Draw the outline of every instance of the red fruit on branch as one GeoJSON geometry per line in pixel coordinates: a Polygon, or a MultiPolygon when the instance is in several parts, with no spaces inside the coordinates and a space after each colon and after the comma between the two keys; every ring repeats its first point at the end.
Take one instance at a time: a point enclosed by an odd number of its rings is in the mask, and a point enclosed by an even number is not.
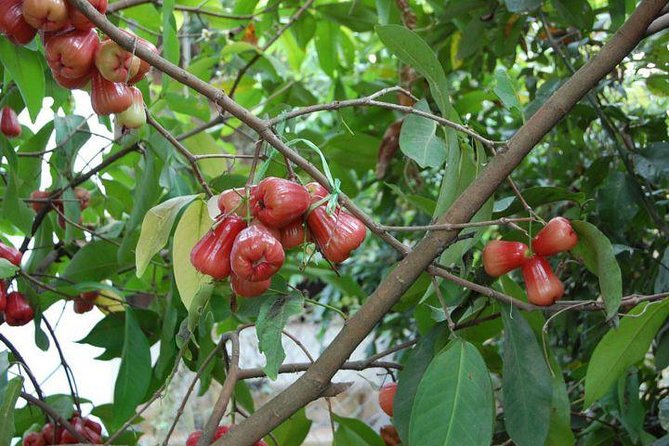
{"type": "Polygon", "coordinates": [[[237,216],[231,215],[218,223],[216,227],[203,236],[194,247],[191,252],[191,262],[198,271],[219,280],[226,278],[230,273],[230,257],[234,242],[239,233],[247,226],[244,220],[237,216]]]}
{"type": "Polygon", "coordinates": [[[116,115],[117,117],[117,123],[122,127],[134,129],[140,127],[146,123],[146,113],[144,107],[143,95],[139,89],[135,87],[130,87],[129,86],[132,98],[132,103],[130,107],[124,111],[116,115]]]}
{"type": "Polygon", "coordinates": [[[68,22],[68,9],[65,0],[23,0],[23,15],[27,23],[37,29],[45,31],[55,31],[64,28],[68,22]]]}
{"type": "Polygon", "coordinates": [[[9,326],[21,326],[26,324],[32,320],[34,316],[34,311],[21,292],[12,292],[7,297],[7,304],[5,310],[5,320],[9,326]]]}
{"type": "Polygon", "coordinates": [[[268,232],[275,238],[280,241],[281,237],[281,230],[276,228],[272,228],[268,227],[258,220],[258,219],[254,219],[250,222],[249,226],[257,226],[262,229],[268,232]]]}
{"type": "MultiPolygon", "coordinates": [[[[69,18],[71,25],[77,29],[83,30],[87,30],[95,27],[95,25],[82,13],[75,7],[69,4],[68,11],[69,18]]],[[[108,0],[88,0],[90,4],[102,14],[106,12],[108,5],[108,0]]]]}
{"type": "Polygon", "coordinates": [[[232,290],[237,296],[246,297],[253,297],[260,296],[268,290],[271,284],[271,279],[253,282],[241,279],[232,273],[230,282],[232,290]]]}
{"type": "Polygon", "coordinates": [[[2,115],[0,119],[0,129],[5,136],[9,138],[16,137],[20,135],[22,130],[16,112],[12,108],[8,107],[4,107],[2,110],[2,115]]]}
{"type": "Polygon", "coordinates": [[[82,293],[74,299],[74,311],[78,314],[82,314],[92,310],[94,307],[94,302],[97,298],[99,294],[96,290],[95,291],[82,293]]]}
{"type": "Polygon", "coordinates": [[[238,234],[234,242],[230,256],[231,268],[234,273],[241,279],[253,282],[265,281],[280,269],[284,262],[285,258],[285,254],[280,242],[265,228],[258,226],[250,226],[238,234]]]}
{"type": "Polygon", "coordinates": [[[58,34],[48,39],[45,46],[45,53],[47,62],[53,73],[58,74],[59,77],[70,79],[79,79],[90,76],[96,51],[99,44],[99,39],[95,30],[91,29],[85,31],[77,30],[72,30],[58,34]]]}
{"type": "Polygon", "coordinates": [[[47,191],[36,190],[31,193],[31,200],[36,200],[31,203],[31,207],[37,212],[38,212],[48,204],[46,202],[42,202],[39,200],[47,200],[51,193],[47,191]]]}
{"type": "Polygon", "coordinates": [[[280,240],[284,249],[291,249],[300,245],[307,241],[306,236],[305,222],[299,219],[280,229],[280,240]]]}
{"type": "MultiPolygon", "coordinates": [[[[75,428],[76,432],[85,438],[93,444],[99,444],[101,441],[101,435],[102,429],[100,425],[96,422],[87,418],[83,418],[75,414],[70,420],[70,424],[75,428]]],[[[73,436],[69,431],[64,430],[61,436],[61,444],[77,444],[81,442],[73,436]]]]}
{"type": "MultiPolygon", "coordinates": [[[[196,446],[199,440],[202,435],[202,431],[198,430],[191,433],[187,439],[186,446],[196,446]]],[[[219,426],[214,434],[212,441],[213,442],[219,439],[229,431],[230,427],[228,426],[219,426]]],[[[256,442],[254,446],[267,446],[265,442],[261,440],[261,441],[256,442]]]]}
{"type": "Polygon", "coordinates": [[[130,87],[124,84],[111,82],[108,81],[98,73],[92,74],[92,87],[91,98],[93,110],[100,115],[108,115],[112,113],[120,113],[128,109],[132,104],[133,99],[130,87]]]}
{"type": "Polygon", "coordinates": [[[311,182],[305,186],[310,195],[311,199],[311,205],[317,201],[326,197],[330,193],[322,185],[316,182],[311,182]]]}
{"type": "Polygon", "coordinates": [[[366,233],[366,228],[362,222],[352,215],[339,207],[336,208],[333,214],[329,214],[325,205],[320,205],[309,213],[307,218],[308,228],[318,247],[325,258],[334,263],[340,263],[350,257],[352,251],[359,247],[365,239],[366,233]]]}
{"type": "Polygon", "coordinates": [[[527,245],[520,242],[497,240],[491,240],[485,247],[482,254],[482,259],[485,270],[487,274],[493,277],[498,277],[522,266],[528,260],[529,252],[527,245]]]}
{"type": "Polygon", "coordinates": [[[22,9],[23,0],[0,0],[0,34],[4,34],[12,43],[19,45],[24,45],[32,41],[38,31],[24,20],[22,9]]]}
{"type": "Polygon", "coordinates": [[[57,84],[64,88],[72,90],[77,89],[83,89],[89,82],[91,78],[91,74],[88,74],[79,78],[70,79],[64,77],[59,74],[52,71],[52,75],[57,84]]]}
{"type": "Polygon", "coordinates": [[[394,398],[397,391],[397,383],[390,383],[382,386],[379,391],[378,398],[379,404],[381,408],[388,416],[393,416],[394,398]]]}
{"type": "MultiPolygon", "coordinates": [[[[218,201],[218,207],[221,213],[225,214],[232,213],[244,217],[247,215],[247,206],[245,200],[246,196],[246,192],[245,188],[236,188],[223,191],[219,196],[218,201]]],[[[250,186],[249,191],[249,196],[252,194],[256,187],[257,186],[250,186]]]]}
{"type": "Polygon", "coordinates": [[[109,39],[105,39],[100,43],[95,54],[95,66],[103,77],[110,82],[116,82],[125,83],[138,73],[140,65],[140,59],[122,48],[115,42],[109,39]]]}
{"type": "Polygon", "coordinates": [[[1,281],[0,282],[0,312],[1,312],[5,311],[7,303],[7,282],[3,280],[1,281]]]}
{"type": "Polygon", "coordinates": [[[394,426],[390,425],[385,425],[380,430],[380,435],[383,441],[386,446],[397,446],[401,445],[401,439],[398,432],[394,426]]]}
{"type": "Polygon", "coordinates": [[[74,191],[76,199],[79,201],[81,211],[85,210],[88,207],[90,199],[91,194],[90,193],[87,189],[79,187],[75,187],[74,191]]]}
{"type": "MultiPolygon", "coordinates": [[[[128,80],[128,83],[132,85],[142,80],[148,73],[151,67],[149,63],[140,58],[140,63],[138,71],[132,78],[128,80]]],[[[139,43],[140,43],[147,47],[151,51],[157,55],[159,55],[159,51],[152,43],[140,37],[137,37],[139,43]]]]}
{"type": "Polygon", "coordinates": [[[578,242],[578,237],[576,233],[573,229],[568,219],[561,217],[555,217],[548,222],[545,227],[539,231],[532,241],[532,249],[535,254],[542,256],[550,256],[560,252],[570,250],[575,247],[578,242]]]}
{"type": "Polygon", "coordinates": [[[522,267],[522,272],[526,285],[528,301],[533,304],[543,306],[547,306],[552,304],[561,298],[564,292],[564,286],[560,280],[555,276],[549,263],[545,258],[535,255],[528,260],[522,267]]]}
{"type": "Polygon", "coordinates": [[[23,253],[15,248],[11,246],[6,245],[0,242],[0,257],[5,259],[16,266],[20,266],[21,261],[23,253]]]}
{"type": "Polygon", "coordinates": [[[46,446],[47,443],[43,436],[40,432],[32,432],[28,434],[23,438],[22,446],[46,446]]]}
{"type": "Polygon", "coordinates": [[[43,426],[42,431],[42,435],[48,445],[56,445],[61,444],[61,440],[62,434],[64,429],[60,425],[57,429],[53,423],[48,423],[43,426]]]}
{"type": "Polygon", "coordinates": [[[308,208],[311,200],[307,189],[303,186],[291,181],[274,177],[268,177],[261,181],[251,194],[250,203],[252,214],[262,222],[269,227],[280,228],[290,223],[302,215],[308,208]]]}

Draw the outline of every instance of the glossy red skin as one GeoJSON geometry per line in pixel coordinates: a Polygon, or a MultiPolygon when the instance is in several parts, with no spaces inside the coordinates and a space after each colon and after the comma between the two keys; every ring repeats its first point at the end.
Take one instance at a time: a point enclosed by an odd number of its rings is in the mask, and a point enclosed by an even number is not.
{"type": "MultiPolygon", "coordinates": [[[[77,432],[93,444],[97,444],[101,443],[101,434],[102,430],[100,425],[96,422],[87,418],[82,418],[76,415],[70,419],[70,422],[77,432]]],[[[64,430],[61,436],[61,444],[76,444],[81,443],[69,431],[64,430]]]]}
{"type": "Polygon", "coordinates": [[[12,108],[8,107],[3,107],[0,120],[0,129],[5,136],[9,138],[16,137],[20,135],[22,130],[16,112],[12,108]]]}
{"type": "Polygon", "coordinates": [[[393,416],[394,398],[397,391],[397,383],[391,383],[383,385],[379,391],[378,397],[379,403],[382,410],[389,416],[393,416]]]}
{"type": "Polygon", "coordinates": [[[61,78],[74,79],[80,79],[90,75],[93,65],[94,57],[99,44],[99,39],[95,30],[90,29],[85,31],[77,30],[72,30],[58,34],[48,39],[45,48],[45,53],[47,62],[53,73],[57,73],[61,78]]]}
{"type": "Polygon", "coordinates": [[[138,73],[140,65],[140,59],[134,56],[129,52],[120,47],[117,43],[109,39],[105,39],[100,44],[95,54],[95,66],[103,77],[111,82],[117,82],[124,83],[138,73]]]}
{"type": "Polygon", "coordinates": [[[268,279],[280,269],[284,262],[285,258],[285,254],[280,242],[265,229],[259,226],[250,226],[238,234],[230,254],[231,270],[241,279],[253,282],[264,281],[268,279]]]}
{"type": "Polygon", "coordinates": [[[100,293],[96,291],[82,293],[74,299],[74,311],[78,314],[82,314],[92,310],[94,307],[94,302],[100,293]]]}
{"type": "Polygon", "coordinates": [[[280,229],[280,241],[285,250],[291,249],[301,245],[307,241],[305,230],[305,222],[299,219],[280,229]]]}
{"type": "MultiPolygon", "coordinates": [[[[221,213],[227,214],[228,213],[233,213],[246,218],[247,212],[247,207],[245,202],[244,204],[244,199],[246,196],[245,188],[235,188],[223,191],[219,196],[218,201],[218,207],[221,213]]],[[[256,186],[251,186],[249,189],[249,196],[252,194],[256,186]]]]}
{"type": "Polygon", "coordinates": [[[247,226],[243,219],[234,215],[232,215],[222,220],[217,226],[202,237],[194,247],[191,252],[191,262],[197,270],[214,278],[220,280],[227,278],[231,271],[230,262],[230,257],[234,242],[239,233],[247,226]]]}
{"type": "Polygon", "coordinates": [[[129,108],[132,104],[132,96],[130,88],[125,84],[109,82],[98,73],[92,74],[92,87],[91,98],[93,110],[100,115],[108,115],[112,113],[120,113],[129,108]]]}
{"type": "MultiPolygon", "coordinates": [[[[202,431],[197,430],[190,434],[186,442],[186,446],[196,446],[198,441],[202,435],[202,431]]],[[[212,442],[217,440],[227,433],[229,430],[229,426],[219,426],[216,431],[213,438],[212,442]]],[[[261,441],[256,442],[254,446],[267,446],[265,442],[261,440],[261,441]]]]}
{"type": "Polygon", "coordinates": [[[322,185],[316,182],[312,182],[305,185],[312,199],[312,204],[321,199],[326,197],[330,193],[322,185]]]}
{"type": "Polygon", "coordinates": [[[497,240],[491,240],[485,247],[482,254],[482,260],[486,273],[493,277],[498,277],[507,273],[517,268],[522,267],[529,257],[529,251],[527,245],[520,242],[497,240]]]}
{"type": "Polygon", "coordinates": [[[252,214],[262,222],[269,227],[276,228],[280,228],[289,224],[306,212],[311,201],[308,191],[305,187],[291,181],[274,177],[268,177],[261,181],[251,195],[250,199],[250,203],[252,214]]]}
{"type": "Polygon", "coordinates": [[[140,127],[146,123],[146,113],[144,107],[143,95],[139,89],[135,87],[129,87],[132,95],[132,105],[126,110],[116,115],[118,124],[126,128],[136,129],[140,127]]]}
{"type": "Polygon", "coordinates": [[[22,446],[46,446],[46,441],[41,433],[37,432],[31,432],[23,438],[22,446]]]}
{"type": "Polygon", "coordinates": [[[91,79],[91,75],[86,75],[80,78],[70,79],[63,77],[56,73],[52,71],[52,75],[57,84],[64,88],[72,90],[79,89],[83,89],[89,83],[91,79]]]}
{"type": "Polygon", "coordinates": [[[7,303],[7,282],[3,280],[4,281],[0,281],[0,312],[1,312],[5,311],[7,303]]]}
{"type": "Polygon", "coordinates": [[[13,247],[4,244],[0,242],[0,258],[6,259],[16,266],[20,266],[21,260],[23,255],[20,251],[13,247]]]}
{"type": "Polygon", "coordinates": [[[53,423],[46,423],[42,429],[42,433],[43,437],[48,445],[54,445],[61,444],[61,440],[62,434],[64,429],[60,426],[56,429],[53,423]]]}
{"type": "Polygon", "coordinates": [[[34,311],[21,292],[12,292],[7,297],[7,304],[5,310],[5,320],[9,326],[21,326],[26,324],[32,320],[34,316],[34,311]]]}
{"type": "MultiPolygon", "coordinates": [[[[140,58],[140,62],[139,69],[136,75],[129,79],[128,84],[133,85],[142,80],[148,73],[152,65],[140,58]]],[[[150,42],[144,39],[137,37],[139,43],[143,44],[151,51],[157,55],[159,55],[158,49],[150,42]]]]}
{"type": "Polygon", "coordinates": [[[253,219],[249,225],[250,226],[257,226],[262,229],[267,231],[275,238],[280,241],[281,235],[281,230],[276,228],[272,228],[268,227],[261,222],[257,219],[253,219]]]}
{"type": "Polygon", "coordinates": [[[250,298],[260,296],[268,290],[271,284],[271,279],[269,279],[262,281],[253,282],[241,279],[232,273],[230,281],[232,291],[238,296],[250,298]]]}
{"type": "Polygon", "coordinates": [[[561,298],[564,292],[564,286],[560,280],[555,276],[549,263],[545,258],[535,255],[528,260],[522,267],[522,273],[525,281],[528,300],[530,303],[541,306],[548,306],[561,298]]]}
{"type": "Polygon", "coordinates": [[[307,218],[308,228],[318,247],[326,259],[333,263],[340,263],[350,257],[352,251],[359,247],[365,239],[366,233],[366,228],[362,222],[352,215],[338,207],[332,214],[328,213],[325,205],[320,205],[309,213],[307,218]]]}
{"type": "Polygon", "coordinates": [[[62,29],[68,24],[68,9],[65,0],[23,0],[23,15],[27,23],[37,29],[45,31],[54,31],[62,29]]]}
{"type": "MultiPolygon", "coordinates": [[[[82,30],[87,30],[95,27],[95,25],[91,22],[76,8],[68,4],[68,14],[70,23],[76,28],[82,30]]],[[[108,0],[88,0],[99,12],[103,14],[106,12],[108,5],[108,0]]]]}
{"type": "Polygon", "coordinates": [[[544,228],[538,232],[532,241],[532,249],[535,254],[542,256],[550,256],[560,252],[570,250],[575,247],[578,242],[578,237],[576,233],[573,229],[568,219],[561,217],[555,217],[548,222],[544,228]]]}
{"type": "Polygon", "coordinates": [[[12,43],[19,45],[24,45],[32,41],[38,31],[24,20],[22,9],[23,0],[0,0],[0,33],[5,35],[12,43]]]}

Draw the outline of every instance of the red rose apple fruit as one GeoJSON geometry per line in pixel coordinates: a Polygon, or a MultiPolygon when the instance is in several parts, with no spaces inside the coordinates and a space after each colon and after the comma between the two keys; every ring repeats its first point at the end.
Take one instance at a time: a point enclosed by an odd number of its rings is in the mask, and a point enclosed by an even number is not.
{"type": "Polygon", "coordinates": [[[216,279],[221,280],[227,277],[230,273],[230,257],[234,242],[239,233],[247,226],[243,219],[235,215],[231,215],[219,222],[216,227],[203,236],[194,247],[191,252],[191,262],[197,270],[216,279]]]}
{"type": "Polygon", "coordinates": [[[16,112],[12,108],[8,107],[4,107],[2,110],[2,114],[0,118],[0,129],[5,136],[9,138],[16,137],[20,135],[22,130],[16,112]]]}
{"type": "Polygon", "coordinates": [[[576,233],[573,229],[568,219],[561,217],[555,217],[548,222],[545,227],[539,231],[532,241],[532,249],[535,254],[542,256],[550,256],[560,252],[570,250],[575,247],[578,242],[578,237],[576,233]]]}
{"type": "Polygon", "coordinates": [[[1,281],[0,282],[0,312],[1,312],[5,311],[7,303],[7,282],[3,280],[1,281]]]}
{"type": "Polygon", "coordinates": [[[34,311],[21,292],[12,292],[7,297],[7,304],[5,310],[5,319],[8,325],[13,326],[21,326],[26,324],[32,320],[34,316],[34,311]]]}
{"type": "MultiPolygon", "coordinates": [[[[223,191],[219,196],[218,201],[218,207],[221,213],[225,214],[232,213],[243,217],[247,217],[247,203],[245,202],[246,194],[245,188],[234,188],[223,191]]],[[[257,187],[252,185],[249,189],[249,197],[257,187]]]]}
{"type": "Polygon", "coordinates": [[[68,22],[68,9],[65,0],[24,0],[22,10],[25,21],[33,27],[40,30],[47,31],[55,31],[64,28],[68,22]]]}
{"type": "MultiPolygon", "coordinates": [[[[70,22],[74,28],[81,30],[87,30],[95,27],[95,25],[82,13],[75,7],[70,4],[68,8],[68,13],[70,22]]],[[[108,0],[88,0],[90,4],[102,14],[106,12],[108,5],[108,0]]]]}
{"type": "Polygon", "coordinates": [[[359,247],[365,239],[366,233],[366,228],[362,222],[352,215],[339,207],[336,208],[332,215],[328,213],[325,205],[320,205],[309,213],[307,217],[308,228],[323,256],[331,262],[336,263],[342,262],[350,256],[352,251],[359,247]]]}
{"type": "Polygon", "coordinates": [[[24,45],[32,41],[38,31],[24,20],[22,8],[23,0],[0,0],[0,34],[5,34],[8,39],[13,43],[17,45],[24,45]]]}
{"type": "Polygon", "coordinates": [[[285,254],[280,242],[266,229],[259,226],[250,226],[238,234],[233,245],[230,255],[231,268],[235,275],[241,279],[253,282],[265,281],[280,269],[284,262],[285,258],[285,254]]]}
{"type": "Polygon", "coordinates": [[[535,255],[528,260],[522,267],[522,272],[526,285],[527,296],[530,303],[541,306],[547,306],[552,304],[561,298],[564,292],[564,286],[560,280],[555,276],[549,263],[545,258],[535,255]]]}
{"type": "Polygon", "coordinates": [[[46,60],[53,73],[57,73],[59,77],[70,79],[79,79],[90,76],[93,65],[94,57],[99,43],[99,39],[95,30],[91,29],[85,31],[77,30],[72,30],[55,35],[48,40],[45,46],[46,60]]]}
{"type": "Polygon", "coordinates": [[[529,250],[526,244],[520,242],[497,240],[491,240],[485,247],[482,254],[482,259],[485,270],[487,274],[493,277],[498,277],[522,266],[528,260],[529,250]]]}
{"type": "Polygon", "coordinates": [[[397,391],[397,383],[393,382],[382,386],[379,391],[378,398],[380,407],[388,416],[393,416],[394,398],[397,391]]]}
{"type": "Polygon", "coordinates": [[[127,85],[108,81],[98,73],[94,73],[92,77],[92,89],[91,98],[93,110],[100,115],[108,115],[112,113],[120,113],[128,109],[132,104],[133,100],[131,90],[127,85]]]}
{"type": "Polygon", "coordinates": [[[18,250],[12,246],[8,246],[0,242],[0,257],[5,259],[16,266],[20,266],[21,260],[23,254],[18,250]]]}
{"type": "Polygon", "coordinates": [[[241,279],[232,273],[230,282],[232,290],[237,296],[246,297],[253,297],[260,296],[268,290],[271,284],[271,279],[253,282],[241,279]]]}
{"type": "Polygon", "coordinates": [[[122,48],[115,42],[109,39],[105,39],[100,44],[95,54],[95,66],[103,77],[110,82],[116,82],[125,83],[138,73],[140,65],[140,59],[122,48]]]}
{"type": "Polygon", "coordinates": [[[307,241],[306,236],[305,222],[299,219],[280,229],[280,240],[283,247],[287,250],[301,245],[307,241]]]}
{"type": "Polygon", "coordinates": [[[41,433],[42,432],[32,432],[28,434],[23,438],[22,446],[46,446],[46,441],[41,433]]]}
{"type": "Polygon", "coordinates": [[[116,115],[118,124],[126,128],[134,129],[140,127],[146,123],[146,113],[144,107],[143,95],[139,89],[135,87],[129,87],[132,98],[132,103],[130,107],[124,111],[116,115]]]}
{"type": "Polygon", "coordinates": [[[305,187],[291,181],[274,177],[268,177],[261,181],[257,186],[251,195],[250,204],[253,215],[269,227],[280,228],[287,225],[299,217],[306,212],[311,201],[308,191],[305,187]]]}

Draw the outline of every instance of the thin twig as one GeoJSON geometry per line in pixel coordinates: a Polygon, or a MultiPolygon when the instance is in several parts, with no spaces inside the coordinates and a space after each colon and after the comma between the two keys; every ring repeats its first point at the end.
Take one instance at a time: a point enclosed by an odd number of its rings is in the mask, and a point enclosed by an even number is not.
{"type": "Polygon", "coordinates": [[[79,433],[69,421],[60,416],[58,412],[46,403],[37,398],[36,398],[31,395],[24,392],[21,392],[20,396],[28,403],[40,409],[46,414],[55,420],[57,424],[61,426],[65,429],[80,442],[84,444],[90,444],[89,440],[79,433]]]}

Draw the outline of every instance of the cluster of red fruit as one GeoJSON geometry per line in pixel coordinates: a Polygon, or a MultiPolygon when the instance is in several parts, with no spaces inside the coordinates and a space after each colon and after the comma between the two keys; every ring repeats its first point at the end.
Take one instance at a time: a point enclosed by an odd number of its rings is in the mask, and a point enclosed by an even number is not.
{"type": "Polygon", "coordinates": [[[11,138],[20,136],[22,130],[19,122],[18,117],[15,111],[9,107],[4,107],[1,114],[0,121],[0,130],[6,137],[11,138]]]}
{"type": "Polygon", "coordinates": [[[488,243],[483,251],[483,264],[486,271],[490,276],[498,277],[518,268],[522,268],[522,274],[526,285],[528,301],[533,304],[543,306],[548,306],[561,298],[564,292],[564,285],[555,275],[546,257],[574,248],[578,242],[578,237],[568,220],[562,217],[556,217],[549,221],[547,225],[535,236],[531,243],[531,251],[525,243],[517,242],[496,240],[488,243]]]}
{"type": "Polygon", "coordinates": [[[226,190],[219,196],[218,207],[221,213],[211,230],[196,244],[191,253],[191,262],[197,270],[218,280],[222,280],[231,275],[231,287],[236,294],[243,297],[253,297],[263,294],[270,286],[271,278],[283,265],[285,258],[284,250],[293,248],[313,240],[325,258],[334,264],[346,260],[365,238],[366,228],[357,218],[339,207],[329,214],[324,203],[329,192],[317,183],[310,183],[304,186],[292,181],[269,176],[254,187],[226,190]]]}
{"type": "MultiPolygon", "coordinates": [[[[46,423],[40,432],[32,432],[24,436],[23,442],[23,446],[39,446],[69,444],[79,444],[80,442],[71,433],[60,426],[57,426],[52,423],[46,423]]],[[[100,424],[88,418],[75,415],[69,419],[70,424],[74,427],[75,431],[85,438],[92,444],[100,444],[102,439],[102,429],[100,424]]]]}
{"type": "MultiPolygon", "coordinates": [[[[196,446],[199,440],[202,435],[202,431],[198,431],[192,432],[187,439],[186,446],[196,446]]],[[[231,426],[219,426],[214,434],[212,441],[212,443],[220,438],[228,432],[231,426]]],[[[254,446],[266,446],[268,444],[261,440],[254,444],[254,446]]]]}
{"type": "MultiPolygon", "coordinates": [[[[2,314],[6,323],[11,326],[21,326],[26,324],[32,320],[34,316],[34,311],[23,294],[17,291],[7,293],[8,284],[3,279],[0,283],[0,314],[2,314]]],[[[19,267],[22,259],[22,253],[13,247],[0,243],[0,257],[19,267]]]]}
{"type": "MultiPolygon", "coordinates": [[[[92,80],[91,98],[94,111],[101,116],[116,113],[119,125],[130,128],[137,128],[146,121],[142,94],[140,90],[132,86],[145,77],[149,70],[149,64],[126,51],[109,39],[100,40],[93,24],[80,11],[68,4],[66,0],[0,0],[0,32],[16,45],[24,45],[31,41],[39,30],[45,49],[46,59],[54,78],[59,85],[69,89],[83,89],[92,80]]],[[[101,13],[106,12],[108,0],[88,0],[101,13]]],[[[157,49],[150,43],[140,38],[136,39],[157,53],[157,49]]]]}
{"type": "MultiPolygon", "coordinates": [[[[34,211],[39,213],[47,204],[51,195],[51,192],[47,191],[36,190],[31,193],[31,205],[34,211]]],[[[80,212],[84,210],[88,207],[90,199],[90,192],[84,188],[76,187],[74,190],[75,199],[79,201],[80,212]]],[[[64,229],[66,222],[63,216],[64,214],[64,208],[62,199],[56,198],[51,201],[58,211],[58,223],[60,227],[64,229]]]]}

